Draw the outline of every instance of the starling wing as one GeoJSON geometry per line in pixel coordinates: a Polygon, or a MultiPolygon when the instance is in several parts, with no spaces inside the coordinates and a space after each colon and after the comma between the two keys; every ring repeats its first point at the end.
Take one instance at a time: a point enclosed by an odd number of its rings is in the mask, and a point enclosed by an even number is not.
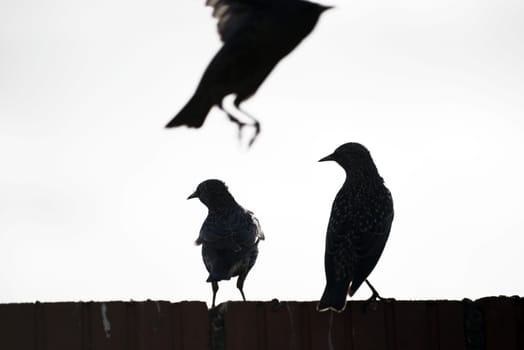
{"type": "Polygon", "coordinates": [[[264,237],[257,220],[251,212],[247,211],[240,207],[240,211],[227,217],[216,220],[212,217],[208,217],[203,225],[196,243],[203,245],[202,253],[205,265],[210,275],[208,281],[228,280],[232,277],[237,275],[247,268],[247,272],[254,265],[256,258],[251,262],[250,256],[252,248],[256,248],[258,241],[264,237]]]}
{"type": "Polygon", "coordinates": [[[340,312],[345,308],[347,294],[353,295],[374,268],[383,250],[389,234],[393,217],[393,207],[391,195],[384,186],[382,195],[369,203],[359,203],[358,207],[353,202],[346,191],[342,190],[338,193],[333,205],[326,238],[325,268],[327,283],[318,307],[320,311],[329,309],[340,312]]]}
{"type": "Polygon", "coordinates": [[[254,19],[254,15],[259,1],[247,0],[207,0],[206,5],[213,7],[213,15],[217,20],[217,29],[223,43],[225,42],[233,36],[236,32],[244,29],[249,25],[250,21],[254,19]]]}

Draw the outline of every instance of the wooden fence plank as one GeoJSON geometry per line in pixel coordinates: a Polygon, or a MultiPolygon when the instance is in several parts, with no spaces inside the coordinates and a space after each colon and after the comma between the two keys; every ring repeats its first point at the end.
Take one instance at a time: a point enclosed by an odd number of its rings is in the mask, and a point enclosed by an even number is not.
{"type": "Polygon", "coordinates": [[[48,303],[42,304],[42,310],[44,337],[43,341],[44,349],[63,350],[83,350],[82,322],[82,303],[63,302],[61,303],[48,303]]]}
{"type": "Polygon", "coordinates": [[[206,304],[202,302],[181,302],[180,312],[177,317],[182,317],[183,345],[183,350],[209,350],[209,321],[208,310],[206,304]]]}
{"type": "Polygon", "coordinates": [[[498,349],[511,350],[517,350],[518,332],[523,332],[523,329],[517,330],[517,314],[515,308],[515,300],[511,298],[484,298],[477,301],[483,311],[485,327],[486,350],[494,350],[498,349]]]}
{"type": "Polygon", "coordinates": [[[91,339],[93,349],[102,350],[122,350],[126,349],[126,304],[123,302],[101,302],[99,303],[84,303],[85,312],[88,317],[87,321],[88,333],[91,339]]]}
{"type": "Polygon", "coordinates": [[[371,307],[366,308],[366,302],[362,301],[350,302],[349,312],[351,313],[353,329],[353,342],[355,350],[384,350],[388,349],[388,345],[385,318],[385,303],[383,302],[374,303],[371,307]]]}
{"type": "Polygon", "coordinates": [[[466,350],[466,342],[464,334],[464,308],[462,303],[457,301],[437,301],[439,338],[440,350],[466,350]]]}
{"type": "Polygon", "coordinates": [[[35,304],[0,304],[0,330],[1,334],[0,339],[0,349],[34,350],[36,348],[35,315],[35,304]]]}
{"type": "Polygon", "coordinates": [[[428,328],[428,322],[427,307],[425,302],[400,301],[394,303],[394,317],[396,333],[396,349],[409,350],[429,349],[432,343],[429,336],[431,335],[428,328]]]}

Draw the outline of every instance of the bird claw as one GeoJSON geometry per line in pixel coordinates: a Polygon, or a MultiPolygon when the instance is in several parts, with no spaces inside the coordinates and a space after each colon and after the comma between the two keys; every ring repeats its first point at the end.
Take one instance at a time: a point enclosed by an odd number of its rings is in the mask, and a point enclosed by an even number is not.
{"type": "Polygon", "coordinates": [[[254,134],[250,140],[248,144],[248,148],[250,148],[253,144],[257,138],[259,134],[261,129],[260,124],[259,122],[255,120],[254,124],[251,125],[255,128],[255,132],[254,134]]]}
{"type": "Polygon", "coordinates": [[[236,117],[223,108],[221,106],[221,108],[224,112],[230,121],[237,125],[238,129],[238,138],[240,142],[242,139],[242,129],[247,126],[252,126],[255,130],[254,134],[248,143],[248,148],[250,148],[253,144],[259,134],[261,129],[260,124],[259,122],[248,114],[244,112],[243,113],[250,117],[252,120],[253,118],[253,123],[249,124],[240,120],[236,117]]]}
{"type": "Polygon", "coordinates": [[[238,138],[241,139],[242,132],[243,126],[244,128],[247,124],[241,121],[228,112],[224,110],[229,120],[237,125],[238,129],[238,138]]]}
{"type": "Polygon", "coordinates": [[[382,297],[375,291],[374,291],[372,296],[365,301],[364,308],[364,313],[366,313],[370,308],[372,311],[376,311],[378,307],[378,302],[391,302],[396,300],[393,298],[386,298],[382,297]]]}
{"type": "Polygon", "coordinates": [[[271,309],[273,311],[277,311],[283,307],[283,303],[278,300],[278,299],[275,298],[270,301],[271,309]]]}

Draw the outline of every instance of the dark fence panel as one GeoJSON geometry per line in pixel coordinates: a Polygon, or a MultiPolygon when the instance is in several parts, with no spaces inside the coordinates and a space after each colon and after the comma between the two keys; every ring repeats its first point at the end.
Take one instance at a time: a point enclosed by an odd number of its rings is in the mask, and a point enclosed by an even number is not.
{"type": "Polygon", "coordinates": [[[20,304],[0,304],[0,349],[5,350],[145,350],[209,350],[208,310],[205,303],[191,302],[172,303],[160,301],[147,301],[145,302],[79,302],[20,304]]]}
{"type": "Polygon", "coordinates": [[[523,350],[523,345],[522,343],[524,330],[520,322],[522,319],[522,299],[518,298],[498,298],[490,297],[478,300],[477,303],[482,311],[484,320],[485,332],[486,350],[505,349],[516,349],[523,350]]]}

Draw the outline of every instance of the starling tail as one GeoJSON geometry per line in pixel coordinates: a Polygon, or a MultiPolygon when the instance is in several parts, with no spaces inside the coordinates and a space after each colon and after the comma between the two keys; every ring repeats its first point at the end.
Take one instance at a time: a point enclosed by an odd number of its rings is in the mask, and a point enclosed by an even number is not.
{"type": "Polygon", "coordinates": [[[170,128],[184,125],[189,127],[198,128],[202,126],[213,104],[200,97],[195,94],[187,103],[183,108],[166,126],[166,128],[170,128]]]}
{"type": "Polygon", "coordinates": [[[317,307],[318,311],[325,311],[329,310],[333,311],[340,312],[344,311],[346,304],[346,297],[348,290],[348,284],[344,281],[340,281],[325,285],[325,289],[317,307]]]}

